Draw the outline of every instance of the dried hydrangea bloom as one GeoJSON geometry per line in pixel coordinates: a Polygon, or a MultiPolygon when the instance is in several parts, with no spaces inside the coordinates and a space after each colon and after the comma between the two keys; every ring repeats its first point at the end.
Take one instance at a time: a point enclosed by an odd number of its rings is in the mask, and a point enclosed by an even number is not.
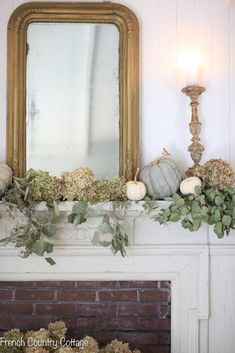
{"type": "Polygon", "coordinates": [[[200,165],[196,167],[194,171],[194,175],[195,175],[202,179],[203,182],[211,186],[212,187],[217,188],[221,190],[223,190],[234,185],[235,181],[235,178],[233,170],[231,166],[228,162],[224,161],[221,159],[212,159],[208,161],[203,165],[200,165]]]}
{"type": "Polygon", "coordinates": [[[75,170],[71,173],[72,177],[78,180],[79,180],[80,184],[80,188],[83,189],[84,189],[91,186],[94,180],[94,173],[92,169],[90,168],[85,167],[81,167],[81,168],[75,170]]]}
{"type": "Polygon", "coordinates": [[[30,331],[25,334],[26,343],[28,342],[33,347],[44,347],[48,346],[48,343],[50,339],[48,331],[45,329],[41,328],[40,330],[36,331],[30,331]]]}
{"type": "Polygon", "coordinates": [[[63,199],[70,200],[72,200],[77,199],[77,200],[81,199],[81,196],[84,190],[88,188],[93,184],[94,178],[94,172],[89,168],[84,168],[86,167],[77,169],[70,173],[71,172],[65,172],[62,174],[63,194],[63,199]]]}
{"type": "Polygon", "coordinates": [[[65,337],[65,335],[67,331],[67,329],[64,322],[62,321],[57,321],[53,323],[51,323],[48,325],[48,329],[49,335],[53,340],[60,340],[65,337]]]}
{"type": "Polygon", "coordinates": [[[67,347],[63,346],[55,350],[55,353],[74,353],[74,349],[71,347],[67,347]]]}
{"type": "Polygon", "coordinates": [[[20,340],[24,338],[24,334],[18,329],[12,329],[10,330],[5,332],[4,334],[4,338],[7,340],[11,341],[15,341],[20,340]]]}
{"type": "Polygon", "coordinates": [[[26,332],[24,336],[24,339],[27,344],[28,339],[31,337],[33,336],[31,335],[33,335],[35,331],[31,330],[30,330],[26,332]]]}
{"type": "MultiPolygon", "coordinates": [[[[24,334],[18,329],[12,329],[10,330],[5,332],[4,335],[4,339],[7,341],[16,342],[20,341],[18,342],[24,341],[24,334]]],[[[0,344],[0,353],[22,353],[24,352],[24,348],[23,343],[20,347],[16,346],[6,345],[2,344],[1,346],[0,344]]]]}
{"type": "Polygon", "coordinates": [[[132,353],[131,348],[130,350],[129,345],[128,343],[124,343],[115,339],[103,349],[103,353],[132,353]]]}
{"type": "Polygon", "coordinates": [[[98,353],[99,351],[99,346],[96,340],[93,338],[89,336],[85,336],[82,340],[84,342],[84,346],[81,346],[78,350],[77,352],[84,353],[98,353]]]}
{"type": "Polygon", "coordinates": [[[98,202],[103,202],[121,200],[119,201],[126,200],[126,186],[124,178],[114,177],[107,180],[98,180],[94,181],[91,187],[87,189],[84,190],[81,194],[81,200],[91,202],[91,203],[98,202]]]}
{"type": "Polygon", "coordinates": [[[33,172],[33,177],[30,183],[32,192],[33,199],[36,201],[41,201],[52,202],[53,200],[57,200],[61,198],[62,194],[62,186],[61,181],[57,177],[51,176],[48,172],[44,171],[31,171],[32,174],[33,172]]]}
{"type": "Polygon", "coordinates": [[[31,347],[26,347],[25,349],[25,353],[49,353],[49,350],[45,349],[47,348],[41,347],[37,347],[31,346],[33,347],[29,346],[31,347]]]}

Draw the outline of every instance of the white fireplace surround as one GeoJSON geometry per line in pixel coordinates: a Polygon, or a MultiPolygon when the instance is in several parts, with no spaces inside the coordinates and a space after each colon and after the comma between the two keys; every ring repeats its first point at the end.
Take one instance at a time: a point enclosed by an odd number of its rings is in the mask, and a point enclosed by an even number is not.
{"type": "MultiPolygon", "coordinates": [[[[135,205],[126,213],[126,225],[130,243],[126,259],[118,255],[113,256],[109,249],[91,246],[90,239],[95,220],[91,220],[87,226],[82,226],[80,230],[75,230],[72,225],[66,223],[66,212],[71,209],[71,203],[65,203],[60,206],[64,216],[61,226],[54,255],[56,266],[51,266],[36,256],[25,259],[19,258],[17,250],[9,246],[0,248],[0,281],[56,280],[171,280],[171,295],[172,299],[171,320],[171,353],[235,353],[235,260],[235,233],[219,241],[211,229],[205,225],[197,233],[191,233],[182,229],[179,223],[166,226],[161,226],[151,220],[141,212],[141,207],[135,205]]],[[[1,234],[8,231],[12,221],[4,217],[0,221],[1,234]]],[[[160,204],[165,207],[165,202],[160,204]]],[[[104,204],[104,208],[109,206],[104,204]]]]}

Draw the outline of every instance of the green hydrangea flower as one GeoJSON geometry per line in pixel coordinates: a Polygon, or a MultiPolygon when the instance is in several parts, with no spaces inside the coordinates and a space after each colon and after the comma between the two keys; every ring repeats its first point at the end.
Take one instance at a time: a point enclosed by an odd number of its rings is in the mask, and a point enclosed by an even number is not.
{"type": "Polygon", "coordinates": [[[49,203],[55,200],[57,200],[61,198],[62,192],[62,186],[61,181],[57,177],[51,176],[50,176],[49,172],[43,171],[34,171],[30,170],[29,175],[28,173],[27,178],[31,178],[31,179],[30,183],[32,192],[33,199],[36,201],[45,201],[49,203]]]}

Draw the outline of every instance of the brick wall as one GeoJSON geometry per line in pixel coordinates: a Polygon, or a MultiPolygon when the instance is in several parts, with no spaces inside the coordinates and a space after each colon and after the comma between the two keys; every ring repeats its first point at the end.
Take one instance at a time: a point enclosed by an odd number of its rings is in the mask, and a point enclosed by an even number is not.
{"type": "Polygon", "coordinates": [[[38,329],[42,327],[46,327],[48,323],[59,319],[65,321],[68,328],[68,337],[80,339],[86,334],[93,336],[103,345],[116,338],[125,342],[129,342],[132,347],[138,348],[144,353],[170,353],[170,282],[162,281],[121,281],[93,282],[67,281],[59,282],[51,281],[47,282],[0,282],[0,332],[12,328],[19,328],[24,331],[30,329],[38,329]]]}

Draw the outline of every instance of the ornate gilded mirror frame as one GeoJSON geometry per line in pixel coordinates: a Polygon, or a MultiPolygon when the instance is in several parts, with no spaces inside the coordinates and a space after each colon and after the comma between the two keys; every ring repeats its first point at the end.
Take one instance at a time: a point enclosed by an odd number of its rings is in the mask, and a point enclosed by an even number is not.
{"type": "Polygon", "coordinates": [[[12,167],[15,176],[22,177],[26,170],[26,70],[27,48],[26,38],[27,34],[27,28],[30,23],[41,22],[68,23],[110,23],[116,25],[120,33],[119,64],[120,88],[120,121],[119,144],[120,151],[119,156],[119,173],[128,179],[132,178],[136,169],[139,164],[139,25],[136,17],[131,10],[124,6],[119,4],[107,2],[76,3],[42,2],[37,2],[33,3],[27,3],[20,6],[14,11],[9,20],[8,27],[8,78],[7,101],[7,163],[12,167]]]}

